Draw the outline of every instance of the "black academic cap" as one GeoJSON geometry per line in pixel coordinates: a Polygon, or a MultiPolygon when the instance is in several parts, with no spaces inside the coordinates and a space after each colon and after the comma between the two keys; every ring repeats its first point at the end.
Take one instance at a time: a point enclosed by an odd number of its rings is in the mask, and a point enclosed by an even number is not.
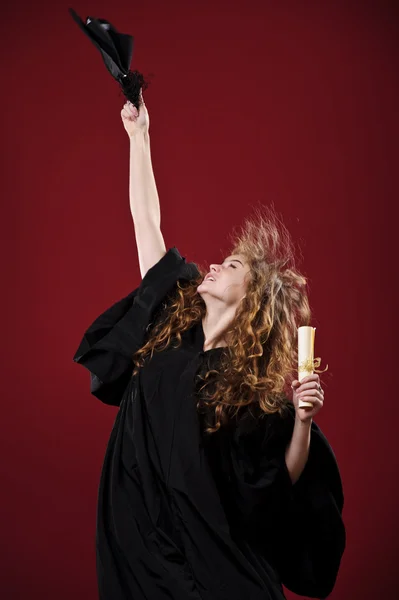
{"type": "Polygon", "coordinates": [[[101,53],[104,62],[107,69],[114,79],[119,83],[126,98],[139,109],[141,101],[140,96],[140,92],[148,87],[148,83],[144,81],[143,75],[137,71],[130,71],[130,67],[133,53],[133,45],[134,39],[131,35],[119,33],[113,25],[106,20],[87,16],[85,24],[73,9],[69,7],[69,12],[74,20],[101,53]]]}

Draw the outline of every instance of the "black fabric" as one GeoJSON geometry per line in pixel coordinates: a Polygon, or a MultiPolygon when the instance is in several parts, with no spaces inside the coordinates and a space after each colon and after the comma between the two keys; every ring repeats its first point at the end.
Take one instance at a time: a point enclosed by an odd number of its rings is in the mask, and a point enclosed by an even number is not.
{"type": "Polygon", "coordinates": [[[121,33],[108,21],[104,19],[87,16],[85,23],[72,8],[69,8],[69,12],[73,19],[93,44],[100,52],[104,63],[108,71],[115,80],[119,83],[126,98],[139,110],[141,104],[140,97],[140,92],[148,87],[148,83],[144,79],[143,75],[136,70],[132,71],[130,69],[133,54],[134,42],[134,38],[130,35],[121,33]]]}
{"type": "Polygon", "coordinates": [[[96,537],[99,596],[101,600],[190,600],[285,599],[282,584],[295,593],[317,598],[326,598],[334,586],[345,545],[345,530],[342,518],[343,500],[342,484],[334,452],[317,424],[313,421],[309,459],[300,479],[292,486],[285,460],[285,450],[292,434],[295,412],[292,404],[287,416],[269,415],[259,421],[248,413],[216,434],[206,435],[196,405],[195,383],[200,373],[218,364],[224,348],[203,351],[204,337],[201,321],[182,333],[182,345],[154,353],[136,376],[132,378],[132,355],[147,339],[156,320],[164,315],[179,280],[190,280],[199,276],[196,264],[189,264],[174,246],[146,274],[139,287],[105,311],[86,331],[73,360],[90,370],[92,394],[102,401],[119,407],[106,452],[99,488],[96,537]]]}

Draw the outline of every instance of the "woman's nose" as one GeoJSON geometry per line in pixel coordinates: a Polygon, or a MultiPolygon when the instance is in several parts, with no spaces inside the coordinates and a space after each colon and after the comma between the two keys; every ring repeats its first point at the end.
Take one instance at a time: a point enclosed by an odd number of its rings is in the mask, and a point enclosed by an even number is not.
{"type": "Polygon", "coordinates": [[[213,271],[218,271],[220,267],[219,265],[215,264],[211,264],[210,267],[210,271],[215,270],[213,271]]]}

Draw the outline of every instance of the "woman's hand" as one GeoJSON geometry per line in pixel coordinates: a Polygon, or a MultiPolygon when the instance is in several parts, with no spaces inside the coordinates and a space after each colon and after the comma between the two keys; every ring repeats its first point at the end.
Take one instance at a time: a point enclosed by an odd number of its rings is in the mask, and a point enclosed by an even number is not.
{"type": "Polygon", "coordinates": [[[149,129],[149,115],[143,99],[142,92],[140,92],[140,98],[141,102],[139,112],[131,102],[127,101],[121,111],[121,116],[123,124],[130,138],[139,132],[148,133],[149,129]]]}
{"type": "Polygon", "coordinates": [[[313,374],[308,376],[307,376],[300,382],[297,380],[293,381],[291,386],[293,390],[293,402],[297,417],[303,422],[309,422],[319,411],[322,408],[324,399],[324,392],[320,385],[320,379],[318,374],[313,374]],[[313,403],[313,407],[298,407],[299,401],[300,400],[313,403]]]}

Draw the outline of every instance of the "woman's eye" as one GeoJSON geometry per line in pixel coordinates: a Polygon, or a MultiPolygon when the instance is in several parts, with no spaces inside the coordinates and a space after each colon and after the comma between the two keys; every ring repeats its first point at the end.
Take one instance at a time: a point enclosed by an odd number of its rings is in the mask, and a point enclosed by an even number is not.
{"type": "Polygon", "coordinates": [[[232,263],[229,265],[235,269],[236,267],[237,266],[232,263]]]}

